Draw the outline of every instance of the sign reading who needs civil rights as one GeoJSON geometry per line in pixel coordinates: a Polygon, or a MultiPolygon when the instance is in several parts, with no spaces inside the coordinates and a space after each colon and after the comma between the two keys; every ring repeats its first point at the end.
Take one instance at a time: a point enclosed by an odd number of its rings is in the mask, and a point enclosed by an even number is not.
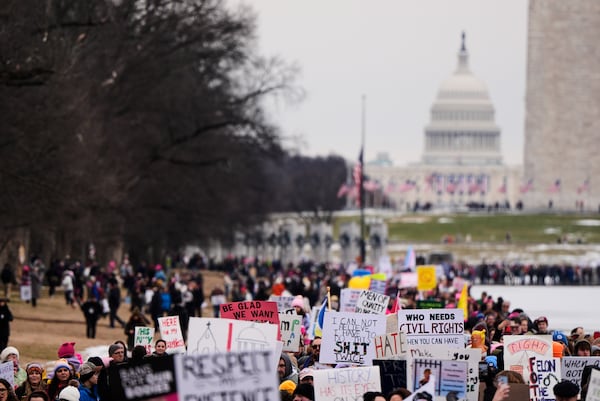
{"type": "Polygon", "coordinates": [[[433,345],[442,345],[453,348],[464,348],[464,312],[460,309],[430,309],[428,310],[402,310],[398,311],[398,331],[406,333],[408,346],[433,345]]]}

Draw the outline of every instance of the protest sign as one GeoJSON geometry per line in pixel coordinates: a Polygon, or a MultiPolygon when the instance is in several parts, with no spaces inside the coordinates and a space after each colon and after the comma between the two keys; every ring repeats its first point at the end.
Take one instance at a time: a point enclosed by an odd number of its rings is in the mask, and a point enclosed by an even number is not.
{"type": "Polygon", "coordinates": [[[381,391],[379,368],[378,366],[372,366],[370,367],[359,367],[348,369],[326,369],[313,371],[315,397],[315,401],[362,401],[364,393],[371,391],[381,391]]]}
{"type": "Polygon", "coordinates": [[[351,313],[355,312],[358,299],[363,290],[359,289],[344,288],[340,291],[339,310],[341,312],[351,312],[351,313]]]}
{"type": "Polygon", "coordinates": [[[357,313],[385,314],[389,303],[390,297],[373,291],[363,290],[359,295],[356,305],[355,310],[356,314],[357,313]]]}
{"type": "Polygon", "coordinates": [[[150,327],[137,326],[135,327],[134,342],[134,346],[141,345],[145,347],[147,354],[152,354],[153,350],[153,340],[155,329],[150,327]]]}
{"type": "Polygon", "coordinates": [[[386,333],[391,333],[398,332],[398,315],[396,313],[392,314],[386,315],[386,333]]]}
{"type": "Polygon", "coordinates": [[[220,317],[225,318],[239,320],[259,322],[267,322],[276,325],[278,330],[278,339],[281,338],[279,330],[279,313],[277,307],[277,303],[269,301],[246,301],[242,302],[235,302],[223,304],[220,305],[220,317]]]}
{"type": "MultiPolygon", "coordinates": [[[[481,352],[479,349],[463,348],[453,348],[442,346],[423,346],[415,348],[409,348],[407,355],[408,358],[421,359],[433,359],[467,362],[466,398],[470,401],[478,401],[479,395],[479,373],[478,364],[481,359],[481,352]]],[[[412,379],[409,375],[409,386],[412,386],[412,379]]],[[[411,371],[411,365],[407,368],[411,371]]]]}
{"type": "Polygon", "coordinates": [[[464,348],[464,317],[462,309],[432,309],[428,310],[402,310],[398,311],[398,331],[406,332],[407,338],[407,342],[410,347],[417,346],[442,345],[455,348],[464,348]]]}
{"type": "Polygon", "coordinates": [[[529,358],[534,357],[552,359],[552,335],[503,335],[504,343],[504,363],[505,369],[515,371],[521,374],[528,385],[530,374],[529,362],[529,358]]]}
{"type": "Polygon", "coordinates": [[[208,400],[239,400],[270,401],[279,399],[279,384],[276,367],[272,365],[273,355],[273,350],[237,351],[227,353],[222,353],[186,355],[179,355],[175,360],[175,370],[177,381],[177,388],[179,400],[193,401],[208,400]]]}
{"type": "Polygon", "coordinates": [[[109,375],[110,385],[108,390],[110,394],[109,400],[118,400],[137,401],[146,400],[161,396],[168,396],[176,397],[177,393],[177,386],[175,376],[173,354],[160,357],[144,358],[140,363],[136,363],[117,365],[117,369],[113,369],[109,370],[109,375]]]}
{"type": "Polygon", "coordinates": [[[283,351],[290,352],[295,352],[299,349],[301,337],[302,316],[294,314],[287,314],[283,313],[279,315],[280,324],[281,340],[283,344],[283,351]]]}
{"type": "Polygon", "coordinates": [[[380,359],[395,359],[406,356],[407,352],[406,335],[402,332],[397,332],[384,335],[374,337],[374,338],[371,344],[375,351],[375,358],[380,359]]]}
{"type": "Polygon", "coordinates": [[[31,285],[27,284],[29,285],[21,285],[20,288],[20,299],[23,301],[30,301],[32,296],[32,289],[31,285]]]}
{"type": "Polygon", "coordinates": [[[269,323],[260,323],[220,318],[205,318],[191,317],[189,323],[188,348],[187,354],[193,354],[238,351],[273,349],[276,346],[278,327],[269,323]]]}
{"type": "Polygon", "coordinates": [[[324,319],[323,336],[319,361],[321,363],[329,363],[333,364],[344,363],[360,365],[370,365],[375,355],[375,349],[369,346],[375,336],[385,334],[386,322],[385,315],[379,315],[352,313],[345,313],[332,311],[328,311],[325,315],[324,319]]]}
{"type": "Polygon", "coordinates": [[[0,364],[0,378],[2,378],[8,381],[11,385],[12,386],[14,386],[14,364],[12,360],[0,364]]]}
{"type": "Polygon", "coordinates": [[[417,266],[416,270],[417,274],[417,289],[420,291],[426,291],[434,289],[437,285],[436,270],[435,266],[431,265],[425,266],[417,266]]]}
{"type": "Polygon", "coordinates": [[[443,309],[445,306],[445,302],[442,300],[417,300],[416,303],[416,308],[419,309],[443,309]]]}
{"type": "Polygon", "coordinates": [[[165,317],[159,317],[158,319],[161,337],[166,342],[167,350],[166,350],[169,354],[186,352],[186,349],[179,321],[179,316],[169,316],[165,317]]]}
{"type": "Polygon", "coordinates": [[[566,356],[561,359],[561,379],[566,380],[572,381],[581,387],[581,382],[583,370],[588,365],[600,367],[600,357],[568,357],[566,356]]]}
{"type": "Polygon", "coordinates": [[[318,313],[319,315],[320,307],[318,306],[314,306],[311,308],[310,317],[310,321],[309,328],[307,333],[307,337],[311,340],[314,338],[315,334],[315,329],[317,325],[318,313]]]}
{"type": "Polygon", "coordinates": [[[393,390],[402,387],[407,388],[407,360],[393,360],[373,359],[373,365],[379,367],[382,393],[388,394],[393,390]]]}
{"type": "Polygon", "coordinates": [[[550,401],[555,400],[553,389],[554,386],[561,381],[560,366],[560,358],[547,358],[532,356],[528,360],[530,374],[529,381],[530,397],[530,401],[550,401]]]}
{"type": "Polygon", "coordinates": [[[400,283],[398,284],[398,288],[416,288],[417,286],[418,281],[417,274],[416,272],[404,272],[400,274],[400,283]]]}
{"type": "Polygon", "coordinates": [[[275,302],[277,304],[277,308],[280,314],[281,313],[289,313],[289,311],[293,311],[295,312],[293,306],[292,308],[292,303],[295,297],[293,296],[278,296],[272,295],[269,297],[269,301],[275,302]]]}
{"type": "Polygon", "coordinates": [[[371,275],[371,280],[369,286],[369,290],[380,294],[385,294],[387,283],[387,277],[385,273],[378,273],[371,275]]]}
{"type": "Polygon", "coordinates": [[[585,401],[600,401],[600,370],[592,369],[591,371],[589,383],[586,396],[585,401]]]}
{"type": "Polygon", "coordinates": [[[467,373],[468,367],[466,362],[460,361],[439,360],[427,359],[415,359],[413,363],[413,391],[418,391],[434,377],[435,379],[435,395],[445,397],[450,393],[453,393],[455,399],[462,399],[466,397],[466,391],[467,373]]]}
{"type": "MultiPolygon", "coordinates": [[[[431,376],[428,382],[421,387],[419,389],[417,392],[413,392],[410,396],[404,399],[404,401],[427,401],[436,399],[444,399],[442,398],[435,397],[436,380],[435,376],[431,376]]],[[[449,397],[445,399],[449,400],[449,397]]]]}

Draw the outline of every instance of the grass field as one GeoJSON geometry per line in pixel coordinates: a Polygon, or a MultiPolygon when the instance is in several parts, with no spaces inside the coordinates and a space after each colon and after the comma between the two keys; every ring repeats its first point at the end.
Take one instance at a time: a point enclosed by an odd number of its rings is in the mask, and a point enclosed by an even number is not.
{"type": "MultiPolygon", "coordinates": [[[[506,233],[510,233],[512,243],[523,244],[556,243],[558,238],[565,236],[570,243],[575,243],[579,240],[584,243],[591,244],[600,243],[600,215],[596,214],[585,215],[575,214],[568,215],[552,214],[466,214],[410,214],[397,217],[384,218],[388,225],[389,243],[441,243],[445,237],[451,237],[458,242],[464,241],[468,236],[472,242],[501,243],[506,242],[506,233]]],[[[359,221],[358,217],[342,217],[335,220],[335,236],[339,231],[340,223],[351,221],[359,221]]]]}

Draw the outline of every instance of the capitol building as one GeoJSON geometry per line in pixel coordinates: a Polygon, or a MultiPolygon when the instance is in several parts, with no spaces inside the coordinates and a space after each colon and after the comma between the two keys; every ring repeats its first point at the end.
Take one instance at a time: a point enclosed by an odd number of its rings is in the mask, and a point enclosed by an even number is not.
{"type": "MultiPolygon", "coordinates": [[[[377,181],[388,199],[392,200],[398,209],[412,209],[417,202],[421,206],[428,203],[435,207],[455,207],[472,203],[515,207],[529,189],[522,181],[523,171],[522,166],[508,166],[503,163],[501,152],[501,131],[495,120],[495,111],[485,83],[472,73],[469,66],[469,55],[463,33],[456,69],[453,74],[440,85],[436,98],[432,104],[429,123],[424,128],[424,150],[420,162],[401,167],[391,166],[384,154],[365,165],[365,174],[372,180],[377,181]]],[[[372,197],[372,205],[379,206],[375,193],[372,197]]]]}

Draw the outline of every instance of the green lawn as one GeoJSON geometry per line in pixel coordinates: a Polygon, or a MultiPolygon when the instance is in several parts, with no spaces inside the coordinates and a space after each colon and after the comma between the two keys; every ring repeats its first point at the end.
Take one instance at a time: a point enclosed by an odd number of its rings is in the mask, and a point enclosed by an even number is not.
{"type": "MultiPolygon", "coordinates": [[[[456,238],[459,242],[470,236],[472,242],[505,242],[506,232],[510,233],[512,242],[519,244],[556,242],[557,238],[566,235],[570,243],[575,243],[579,238],[585,243],[600,243],[600,226],[594,226],[577,224],[582,220],[591,220],[600,221],[600,215],[576,215],[544,214],[534,215],[525,214],[513,215],[461,214],[435,215],[429,214],[414,214],[385,219],[388,225],[389,241],[393,243],[403,242],[412,243],[439,243],[444,237],[449,236],[456,238]]],[[[340,223],[351,220],[358,222],[358,218],[338,218],[335,225],[337,235],[340,223]]]]}

